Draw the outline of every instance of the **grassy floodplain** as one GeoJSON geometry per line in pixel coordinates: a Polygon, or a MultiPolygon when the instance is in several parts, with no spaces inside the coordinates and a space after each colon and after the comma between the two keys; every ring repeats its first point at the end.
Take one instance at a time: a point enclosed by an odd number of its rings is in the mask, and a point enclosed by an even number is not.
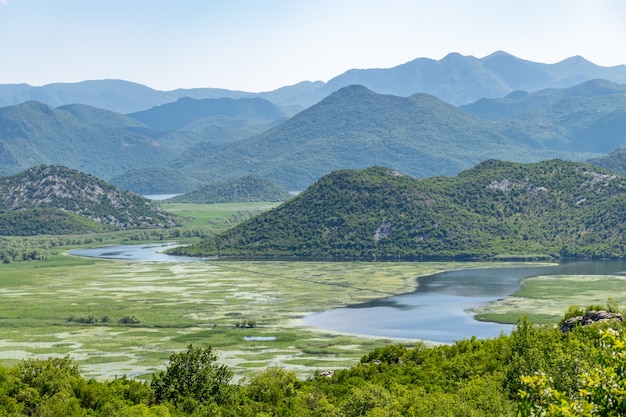
{"type": "Polygon", "coordinates": [[[626,276],[620,275],[599,276],[573,275],[554,275],[529,278],[523,281],[520,289],[509,297],[493,302],[474,311],[478,319],[506,323],[514,323],[518,317],[527,315],[530,320],[536,323],[557,323],[570,306],[579,306],[584,308],[593,305],[606,305],[608,301],[622,307],[626,305],[626,276]]]}
{"type": "Polygon", "coordinates": [[[212,346],[220,352],[220,360],[228,365],[239,377],[266,366],[281,366],[305,376],[317,369],[322,370],[354,365],[364,354],[391,341],[327,333],[298,326],[298,319],[309,313],[411,291],[417,283],[416,277],[456,268],[484,267],[485,264],[332,262],[290,262],[276,261],[258,262],[212,261],[181,263],[135,262],[88,259],[59,254],[46,261],[28,262],[0,265],[0,361],[7,366],[26,357],[71,356],[87,377],[106,378],[124,375],[142,377],[164,368],[171,353],[185,349],[187,345],[212,346]],[[134,324],[121,324],[119,320],[134,316],[141,322],[134,324]],[[253,328],[237,327],[247,323],[255,323],[253,328]]]}
{"type": "MultiPolygon", "coordinates": [[[[148,379],[152,373],[165,367],[171,353],[184,350],[190,343],[199,346],[213,346],[220,354],[220,361],[227,364],[239,378],[267,366],[280,366],[306,377],[314,371],[353,366],[364,354],[393,341],[336,334],[300,327],[298,320],[306,314],[411,291],[418,285],[418,277],[446,270],[512,265],[508,263],[463,263],[357,262],[215,261],[183,263],[132,262],[80,258],[66,255],[67,248],[54,248],[48,260],[0,264],[0,363],[9,366],[27,357],[43,358],[69,355],[80,367],[84,376],[106,379],[124,375],[148,379]],[[139,323],[121,324],[124,318],[136,318],[139,323]]],[[[529,279],[514,297],[491,304],[478,312],[483,319],[512,322],[527,312],[534,321],[557,321],[570,304],[602,303],[624,283],[624,277],[611,277],[598,287],[598,277],[550,277],[529,279]],[[550,312],[541,318],[537,311],[550,312]],[[587,284],[590,292],[582,291],[587,284]]],[[[162,204],[164,209],[185,218],[187,227],[207,227],[217,230],[232,226],[254,214],[275,207],[276,203],[250,203],[246,204],[162,204]]],[[[130,231],[107,235],[89,245],[137,242],[130,231]]]]}

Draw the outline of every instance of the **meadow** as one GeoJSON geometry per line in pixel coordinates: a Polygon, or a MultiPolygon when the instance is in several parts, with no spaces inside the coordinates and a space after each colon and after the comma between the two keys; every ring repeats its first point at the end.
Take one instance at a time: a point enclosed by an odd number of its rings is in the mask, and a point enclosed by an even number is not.
{"type": "Polygon", "coordinates": [[[210,261],[177,263],[135,262],[89,259],[60,254],[46,261],[29,262],[1,265],[2,283],[0,287],[0,359],[6,366],[27,357],[71,356],[86,376],[100,378],[120,376],[147,377],[156,370],[163,369],[170,354],[184,349],[190,344],[214,347],[220,354],[220,360],[241,377],[252,370],[276,365],[295,371],[301,375],[309,375],[315,370],[325,370],[354,365],[365,353],[392,341],[328,333],[299,326],[299,319],[309,313],[411,291],[415,288],[417,276],[431,274],[451,267],[444,263],[290,262],[277,261],[259,262],[210,261]]]}
{"type": "MultiPolygon", "coordinates": [[[[149,380],[154,372],[165,368],[170,354],[184,350],[190,344],[203,347],[212,346],[219,354],[219,361],[227,365],[240,379],[266,367],[279,366],[305,378],[314,372],[353,366],[364,355],[375,349],[398,341],[333,333],[300,326],[300,319],[310,313],[413,291],[419,283],[419,277],[446,270],[495,266],[503,264],[436,262],[333,262],[212,260],[199,262],[136,262],[90,259],[67,255],[68,248],[56,249],[47,260],[0,264],[0,362],[8,367],[25,358],[71,357],[86,377],[110,379],[120,375],[149,380]]],[[[581,276],[527,279],[518,293],[476,311],[482,319],[510,322],[525,314],[537,322],[557,322],[569,305],[602,303],[624,285],[624,277],[601,278],[581,276]]],[[[165,208],[186,216],[188,224],[218,226],[235,224],[243,218],[273,205],[253,204],[249,205],[178,205],[165,208]]],[[[416,341],[400,341],[410,347],[416,341]]],[[[121,233],[119,243],[123,243],[126,235],[121,233]]]]}

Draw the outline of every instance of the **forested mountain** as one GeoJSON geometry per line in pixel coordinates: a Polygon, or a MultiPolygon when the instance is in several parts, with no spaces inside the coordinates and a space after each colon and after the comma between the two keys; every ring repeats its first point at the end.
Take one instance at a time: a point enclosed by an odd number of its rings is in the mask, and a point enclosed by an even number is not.
{"type": "Polygon", "coordinates": [[[279,187],[271,181],[255,176],[245,176],[232,181],[216,183],[205,186],[197,190],[168,199],[167,202],[175,202],[179,203],[183,202],[204,204],[246,202],[279,202],[284,201],[292,197],[288,191],[279,187]]]}
{"type": "Polygon", "coordinates": [[[286,118],[286,114],[273,104],[266,100],[260,98],[240,99],[236,100],[228,98],[212,99],[196,99],[185,97],[174,102],[165,104],[146,110],[129,114],[128,116],[153,129],[163,131],[181,129],[204,118],[220,116],[236,120],[257,120],[265,122],[271,122],[286,118]]]}
{"type": "Polygon", "coordinates": [[[619,174],[619,175],[626,176],[626,148],[619,148],[608,154],[607,156],[590,159],[588,162],[593,165],[613,171],[619,174]]]}
{"type": "MultiPolygon", "coordinates": [[[[357,85],[342,88],[317,104],[282,122],[276,107],[261,99],[209,100],[208,109],[218,102],[232,103],[233,114],[195,118],[207,113],[194,114],[190,109],[198,104],[202,112],[207,101],[186,99],[154,110],[175,109],[172,114],[184,115],[189,110],[189,118],[175,116],[160,128],[192,122],[181,129],[166,131],[156,130],[125,115],[84,105],[67,105],[56,109],[38,102],[29,102],[0,109],[0,175],[10,175],[40,164],[62,165],[98,176],[121,187],[142,193],[175,193],[186,192],[211,183],[229,181],[247,175],[256,175],[268,179],[289,190],[302,190],[330,171],[345,168],[360,169],[375,165],[392,167],[411,176],[424,178],[436,175],[453,175],[489,158],[523,162],[531,162],[555,158],[570,160],[587,160],[626,146],[626,98],[623,86],[602,81],[593,81],[565,90],[548,90],[527,96],[532,110],[498,121],[485,120],[427,94],[402,97],[379,94],[357,85]]],[[[228,114],[228,105],[220,111],[228,114]]]]}
{"type": "Polygon", "coordinates": [[[118,190],[96,177],[63,167],[55,166],[38,166],[13,176],[0,178],[0,234],[6,236],[22,236],[48,234],[66,234],[149,228],[161,228],[175,226],[174,218],[162,211],[148,200],[136,194],[118,190]]]}
{"type": "Polygon", "coordinates": [[[501,122],[506,128],[506,135],[532,147],[574,152],[607,153],[619,148],[626,146],[626,137],[624,133],[626,129],[626,96],[623,92],[619,94],[604,95],[590,97],[565,97],[546,109],[522,114],[513,118],[501,122]]]}
{"type": "Polygon", "coordinates": [[[500,120],[516,116],[528,112],[545,110],[553,106],[558,102],[569,97],[592,97],[616,95],[624,95],[626,91],[626,84],[618,84],[602,79],[595,79],[566,88],[551,88],[539,90],[531,93],[520,90],[515,91],[502,98],[483,98],[473,103],[461,106],[460,108],[480,117],[491,120],[500,120]]]}
{"type": "Polygon", "coordinates": [[[148,168],[133,169],[124,173],[111,178],[108,182],[118,188],[124,190],[129,190],[143,195],[156,194],[175,194],[187,192],[194,190],[202,186],[200,182],[180,173],[176,170],[165,167],[146,167],[148,168]]]}
{"type": "MultiPolygon", "coordinates": [[[[19,105],[0,108],[0,175],[10,175],[40,164],[63,165],[107,179],[132,171],[139,171],[143,168],[167,168],[173,157],[183,150],[200,142],[226,142],[238,140],[260,133],[273,126],[278,120],[254,119],[252,115],[241,113],[239,119],[223,116],[208,117],[197,120],[183,129],[170,132],[162,132],[154,130],[132,118],[121,114],[81,104],[68,105],[55,108],[39,102],[30,101],[19,105]]],[[[164,181],[166,177],[151,177],[152,188],[167,188],[167,184],[154,186],[154,182],[164,181]]],[[[197,188],[200,184],[196,182],[188,188],[174,190],[180,192],[197,188]]],[[[283,114],[270,104],[263,104],[276,114],[283,114]]],[[[147,181],[146,176],[139,181],[147,181]]],[[[138,192],[142,190],[132,188],[138,192]]]]}
{"type": "Polygon", "coordinates": [[[225,146],[210,144],[199,144],[181,155],[171,166],[188,175],[206,182],[227,175],[234,178],[252,173],[272,180],[291,191],[301,190],[332,170],[347,168],[364,168],[374,165],[389,166],[416,177],[426,177],[436,175],[453,175],[488,158],[495,158],[523,162],[530,162],[559,156],[568,159],[582,159],[572,153],[555,152],[540,143],[534,143],[523,136],[522,125],[512,127],[481,119],[429,95],[419,93],[409,98],[378,94],[361,86],[344,87],[315,105],[260,135],[225,146]],[[518,135],[523,139],[511,138],[512,134],[518,135]]]}
{"type": "Polygon", "coordinates": [[[132,119],[125,118],[121,115],[112,115],[108,112],[103,113],[97,109],[73,106],[67,110],[57,109],[42,103],[31,101],[19,105],[0,108],[0,175],[14,174],[36,165],[45,164],[64,165],[105,178],[124,171],[129,167],[152,166],[158,161],[168,160],[169,153],[148,136],[133,130],[132,119]],[[85,119],[98,119],[95,126],[88,124],[85,119]],[[72,112],[76,113],[80,118],[75,117],[72,112]],[[94,113],[100,114],[95,118],[94,113]]]}
{"type": "Polygon", "coordinates": [[[55,107],[66,104],[81,103],[122,113],[136,112],[174,101],[183,97],[202,99],[211,98],[246,98],[259,97],[269,100],[291,115],[318,102],[340,88],[354,84],[360,84],[378,93],[402,96],[409,96],[420,92],[430,94],[450,103],[460,105],[471,103],[482,98],[493,98],[502,97],[516,90],[533,91],[552,87],[557,88],[567,87],[593,79],[602,78],[618,83],[626,83],[626,66],[606,67],[598,66],[578,56],[553,64],[538,63],[521,59],[501,51],[479,58],[452,53],[440,60],[421,58],[390,68],[380,69],[353,69],[337,76],[326,83],[305,81],[268,92],[256,93],[209,88],[181,89],[169,91],[160,91],[138,84],[120,80],[96,80],[77,83],[58,83],[36,87],[25,84],[0,85],[0,106],[12,105],[31,100],[40,101],[55,107]]]}
{"type": "Polygon", "coordinates": [[[416,179],[387,168],[375,167],[361,171],[341,170],[325,176],[301,194],[278,207],[218,236],[181,250],[185,254],[206,255],[392,258],[425,257],[487,258],[500,256],[603,257],[622,257],[626,255],[626,178],[586,164],[554,160],[527,165],[489,160],[454,177],[435,177],[427,179],[416,179]]]}

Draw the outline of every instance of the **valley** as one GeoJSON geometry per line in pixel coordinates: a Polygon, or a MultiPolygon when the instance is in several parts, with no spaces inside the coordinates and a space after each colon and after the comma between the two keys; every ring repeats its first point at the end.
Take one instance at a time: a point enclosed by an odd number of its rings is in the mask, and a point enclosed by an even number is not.
{"type": "Polygon", "coordinates": [[[626,254],[626,138],[626,66],[602,67],[576,56],[551,64],[530,62],[501,51],[479,58],[452,53],[439,60],[421,58],[387,69],[352,69],[325,82],[304,82],[261,93],[209,88],[160,91],[136,83],[113,79],[43,85],[0,85],[0,416],[118,415],[123,416],[461,416],[556,415],[592,415],[607,404],[606,395],[624,396],[623,391],[606,393],[605,386],[624,386],[613,369],[623,369],[626,254]],[[170,196],[158,201],[144,197],[153,194],[170,196]]]}
{"type": "MultiPolygon", "coordinates": [[[[228,365],[240,379],[260,369],[276,366],[293,371],[304,379],[315,371],[353,366],[363,355],[375,349],[400,341],[406,346],[412,346],[418,340],[381,338],[336,333],[302,326],[301,319],[310,313],[356,304],[413,291],[420,282],[418,277],[458,269],[511,266],[511,263],[405,262],[381,263],[362,262],[204,261],[184,263],[99,260],[69,256],[64,251],[45,261],[1,265],[4,286],[0,292],[0,313],[4,330],[0,347],[0,362],[8,367],[25,357],[39,358],[70,355],[86,376],[105,380],[123,375],[142,379],[161,369],[170,353],[190,343],[203,346],[210,345],[219,352],[219,362],[228,365]],[[123,324],[123,318],[136,317],[136,323],[123,324]]],[[[480,309],[481,316],[513,323],[523,314],[538,322],[556,322],[563,313],[561,307],[582,302],[578,295],[562,291],[562,282],[571,282],[579,292],[588,287],[592,290],[598,277],[581,276],[561,280],[554,278],[541,295],[515,296],[480,309]],[[537,312],[551,312],[548,316],[537,312]]],[[[601,304],[614,294],[613,287],[601,287],[591,293],[585,293],[584,302],[601,304]]],[[[626,302],[617,296],[615,302],[626,302]]]]}

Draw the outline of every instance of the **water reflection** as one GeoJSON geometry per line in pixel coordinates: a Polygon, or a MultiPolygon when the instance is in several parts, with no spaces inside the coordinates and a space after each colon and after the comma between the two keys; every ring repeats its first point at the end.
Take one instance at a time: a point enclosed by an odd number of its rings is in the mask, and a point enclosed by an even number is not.
{"type": "Polygon", "coordinates": [[[519,289],[522,280],[529,277],[551,275],[606,275],[625,274],[626,268],[624,261],[585,261],[583,262],[572,262],[551,266],[529,266],[510,268],[489,268],[446,272],[420,278],[417,290],[411,294],[401,295],[311,315],[304,319],[304,325],[341,332],[393,338],[421,339],[447,343],[474,336],[481,338],[494,337],[511,331],[513,326],[474,320],[467,311],[498,299],[504,298],[519,289]]]}
{"type": "MultiPolygon", "coordinates": [[[[419,286],[413,293],[376,300],[361,304],[310,315],[304,319],[304,325],[347,333],[406,339],[422,339],[446,343],[474,336],[481,338],[494,337],[511,331],[514,326],[476,321],[467,311],[495,300],[507,297],[518,289],[523,279],[535,276],[560,275],[626,275],[626,261],[579,261],[550,266],[529,266],[506,268],[485,268],[445,272],[426,277],[419,278],[419,286]]],[[[139,261],[170,262],[196,262],[204,259],[191,257],[176,257],[161,253],[174,244],[155,244],[151,245],[123,245],[70,251],[71,255],[139,261]]],[[[381,269],[386,264],[380,263],[381,269]]]]}
{"type": "Polygon", "coordinates": [[[70,251],[69,254],[76,256],[123,260],[158,262],[195,262],[208,259],[204,258],[179,256],[174,256],[163,253],[166,250],[178,246],[177,244],[169,243],[164,244],[130,245],[119,245],[104,247],[93,248],[74,250],[70,251]]]}

